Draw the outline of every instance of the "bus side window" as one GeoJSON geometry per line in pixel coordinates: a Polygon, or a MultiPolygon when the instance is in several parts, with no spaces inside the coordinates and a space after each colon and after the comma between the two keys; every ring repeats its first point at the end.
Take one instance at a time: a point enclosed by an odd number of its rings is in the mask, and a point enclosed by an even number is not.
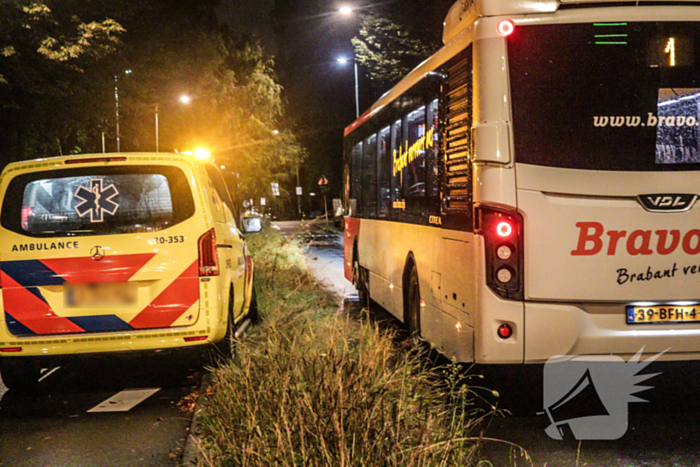
{"type": "Polygon", "coordinates": [[[350,207],[355,206],[357,209],[351,209],[349,215],[352,217],[359,217],[362,213],[362,161],[363,143],[359,142],[352,150],[351,172],[350,176],[352,181],[351,186],[351,194],[350,207]]]}
{"type": "Polygon", "coordinates": [[[392,169],[391,188],[392,218],[396,220],[401,218],[401,213],[402,209],[400,207],[403,201],[402,191],[403,177],[403,172],[398,165],[401,154],[403,150],[403,137],[402,130],[403,126],[401,118],[391,126],[391,151],[392,169]]]}
{"type": "Polygon", "coordinates": [[[377,216],[377,169],[376,165],[377,161],[377,136],[373,135],[365,141],[364,146],[362,164],[362,169],[363,205],[363,218],[375,219],[377,216]]]}
{"type": "Polygon", "coordinates": [[[382,219],[388,219],[391,212],[391,178],[393,162],[391,155],[391,127],[387,127],[379,132],[377,166],[378,178],[378,217],[382,219]]]}
{"type": "Polygon", "coordinates": [[[426,128],[426,108],[422,107],[408,114],[406,119],[407,133],[407,144],[405,161],[407,165],[404,169],[404,197],[408,200],[407,205],[407,210],[410,211],[420,213],[423,203],[419,201],[415,202],[411,200],[426,198],[426,152],[425,148],[426,128]]]}

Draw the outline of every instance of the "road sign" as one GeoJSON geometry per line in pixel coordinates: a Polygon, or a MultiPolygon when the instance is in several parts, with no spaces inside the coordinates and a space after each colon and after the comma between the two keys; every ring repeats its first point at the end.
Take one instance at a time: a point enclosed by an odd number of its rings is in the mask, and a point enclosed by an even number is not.
{"type": "Polygon", "coordinates": [[[261,198],[260,205],[262,206],[266,206],[266,198],[261,198]]]}
{"type": "Polygon", "coordinates": [[[302,187],[296,187],[296,195],[301,196],[302,196],[303,192],[302,187]]]}
{"type": "Polygon", "coordinates": [[[278,183],[272,183],[272,190],[273,196],[278,197],[280,196],[280,192],[279,185],[278,183]]]}
{"type": "Polygon", "coordinates": [[[324,176],[322,176],[318,183],[319,186],[327,186],[329,183],[328,179],[324,176]]]}

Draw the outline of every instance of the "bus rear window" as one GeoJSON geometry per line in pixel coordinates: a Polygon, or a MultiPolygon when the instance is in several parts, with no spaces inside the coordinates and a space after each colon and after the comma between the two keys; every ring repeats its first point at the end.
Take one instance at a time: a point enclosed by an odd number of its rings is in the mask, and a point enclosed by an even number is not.
{"type": "Polygon", "coordinates": [[[10,183],[2,209],[2,226],[20,234],[39,237],[55,237],[81,235],[102,235],[146,232],[164,230],[194,215],[194,204],[188,183],[182,170],[171,167],[120,167],[98,168],[88,168],[34,173],[17,177],[10,183]]]}
{"type": "Polygon", "coordinates": [[[519,27],[508,39],[516,162],[554,167],[595,170],[632,171],[684,171],[700,169],[700,36],[696,23],[664,23],[617,22],[609,23],[532,26],[519,27]]]}

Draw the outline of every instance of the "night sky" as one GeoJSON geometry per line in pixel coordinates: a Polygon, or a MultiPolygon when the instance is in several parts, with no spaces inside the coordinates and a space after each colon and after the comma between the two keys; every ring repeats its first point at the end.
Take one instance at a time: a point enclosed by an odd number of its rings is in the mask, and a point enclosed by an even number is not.
{"type": "Polygon", "coordinates": [[[274,55],[277,50],[270,14],[274,6],[274,0],[222,0],[218,9],[218,13],[221,21],[229,25],[235,30],[247,33],[254,34],[263,44],[268,52],[274,55]]]}

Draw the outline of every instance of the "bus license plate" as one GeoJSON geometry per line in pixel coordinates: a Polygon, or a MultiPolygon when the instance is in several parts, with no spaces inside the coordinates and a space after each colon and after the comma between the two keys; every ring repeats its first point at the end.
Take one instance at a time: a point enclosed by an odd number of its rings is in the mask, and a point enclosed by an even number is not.
{"type": "Polygon", "coordinates": [[[663,306],[637,307],[631,306],[627,307],[627,320],[628,324],[661,323],[695,323],[700,322],[700,305],[694,305],[692,306],[663,306]]]}
{"type": "Polygon", "coordinates": [[[65,284],[65,293],[66,303],[68,307],[78,308],[91,307],[102,307],[121,306],[133,304],[137,301],[138,295],[137,283],[126,282],[124,283],[65,284]]]}

